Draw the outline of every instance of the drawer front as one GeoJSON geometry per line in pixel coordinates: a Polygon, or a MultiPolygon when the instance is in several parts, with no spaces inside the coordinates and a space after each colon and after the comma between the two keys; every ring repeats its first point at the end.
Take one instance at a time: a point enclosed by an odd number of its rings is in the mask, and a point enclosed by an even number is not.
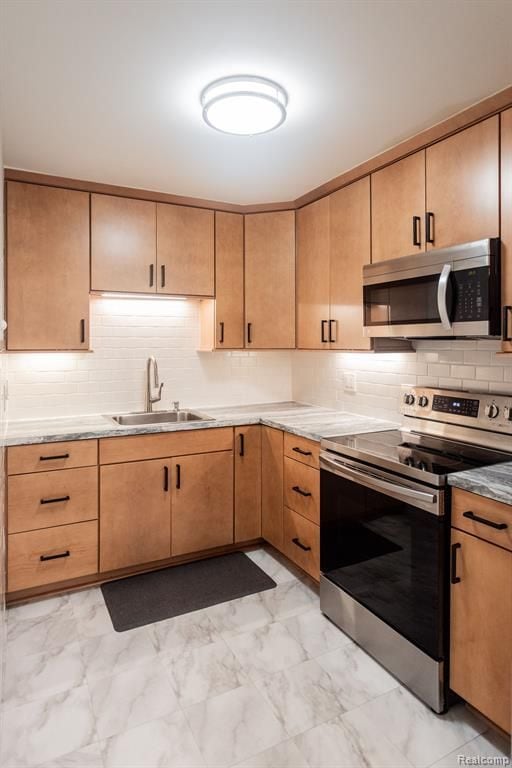
{"type": "Polygon", "coordinates": [[[8,589],[10,593],[43,585],[54,583],[97,573],[98,569],[98,521],[90,521],[35,531],[11,534],[8,537],[8,589]]]}
{"type": "Polygon", "coordinates": [[[285,456],[284,463],[284,476],[285,480],[284,495],[284,502],[286,506],[307,518],[314,523],[319,524],[319,496],[320,490],[319,486],[320,474],[318,470],[300,463],[285,456]]]}
{"type": "Polygon", "coordinates": [[[46,472],[52,470],[58,470],[70,468],[96,465],[98,453],[98,440],[86,440],[82,441],[61,442],[21,446],[7,447],[7,470],[9,475],[37,472],[46,472]]]}
{"type": "Polygon", "coordinates": [[[319,526],[304,518],[285,506],[284,511],[284,554],[316,580],[318,581],[320,573],[319,561],[319,526]]]}
{"type": "Polygon", "coordinates": [[[99,441],[100,464],[108,464],[150,459],[164,458],[182,455],[221,451],[233,449],[233,428],[210,428],[140,436],[104,438],[99,441]]]}
{"type": "Polygon", "coordinates": [[[98,515],[98,467],[85,467],[83,468],[10,476],[8,480],[8,533],[27,531],[95,519],[98,515]]]}
{"type": "Polygon", "coordinates": [[[296,436],[285,432],[284,437],[284,455],[309,466],[319,469],[319,454],[320,448],[319,443],[305,438],[296,436]]]}
{"type": "Polygon", "coordinates": [[[512,505],[505,504],[455,487],[452,492],[452,526],[487,541],[498,545],[512,551],[512,505]]]}

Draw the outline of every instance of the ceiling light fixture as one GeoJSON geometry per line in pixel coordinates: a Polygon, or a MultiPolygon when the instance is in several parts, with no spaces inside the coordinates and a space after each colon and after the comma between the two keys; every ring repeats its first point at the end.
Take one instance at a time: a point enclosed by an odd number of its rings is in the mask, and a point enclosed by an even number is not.
{"type": "Polygon", "coordinates": [[[276,129],[283,123],[287,115],[286,109],[288,102],[287,92],[277,83],[265,78],[249,75],[241,75],[222,78],[212,82],[202,91],[201,102],[203,109],[203,118],[209,126],[221,132],[242,135],[254,135],[268,132],[276,129]]]}

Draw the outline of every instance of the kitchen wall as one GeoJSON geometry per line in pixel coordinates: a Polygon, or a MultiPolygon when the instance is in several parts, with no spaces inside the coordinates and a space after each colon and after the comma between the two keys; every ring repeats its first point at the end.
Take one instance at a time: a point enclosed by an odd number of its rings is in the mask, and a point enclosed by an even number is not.
{"type": "Polygon", "coordinates": [[[294,399],[387,419],[397,419],[399,398],[402,385],[418,385],[512,394],[512,356],[497,355],[501,343],[493,341],[419,341],[415,343],[416,352],[376,354],[296,351],[292,358],[292,395],[294,399]]]}
{"type": "Polygon", "coordinates": [[[172,407],[172,401],[179,400],[183,407],[240,404],[285,400],[291,398],[291,353],[284,351],[198,353],[199,331],[199,302],[194,300],[183,301],[104,298],[91,298],[91,353],[9,353],[9,419],[23,419],[82,414],[144,410],[145,365],[148,355],[154,354],[158,361],[160,378],[164,383],[162,402],[156,407],[163,408],[172,407]]]}

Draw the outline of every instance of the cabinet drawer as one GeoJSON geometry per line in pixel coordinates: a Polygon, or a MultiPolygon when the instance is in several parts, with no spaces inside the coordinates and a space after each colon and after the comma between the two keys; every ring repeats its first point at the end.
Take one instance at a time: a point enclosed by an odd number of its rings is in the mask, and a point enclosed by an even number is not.
{"type": "Polygon", "coordinates": [[[98,471],[96,466],[82,468],[12,476],[8,478],[8,532],[13,533],[38,529],[95,519],[98,515],[98,471]]]}
{"type": "Polygon", "coordinates": [[[233,428],[212,428],[181,431],[142,436],[104,438],[99,441],[100,464],[107,464],[150,459],[165,458],[175,456],[229,450],[233,450],[233,428]]]}
{"type": "Polygon", "coordinates": [[[452,494],[452,526],[468,533],[512,551],[512,505],[505,504],[461,489],[454,488],[452,494]],[[507,526],[503,528],[497,528],[493,525],[507,526]]]}
{"type": "Polygon", "coordinates": [[[312,467],[319,468],[319,443],[305,438],[293,435],[288,433],[284,433],[284,454],[289,457],[312,467]]]}
{"type": "Polygon", "coordinates": [[[284,460],[284,476],[285,480],[284,493],[284,502],[286,506],[302,515],[310,520],[314,523],[319,524],[319,470],[312,468],[287,457],[284,460]]]}
{"type": "Polygon", "coordinates": [[[285,506],[284,511],[284,544],[283,548],[284,554],[316,580],[318,581],[320,573],[319,552],[319,526],[304,518],[285,506]]]}
{"type": "Polygon", "coordinates": [[[46,472],[50,470],[56,470],[93,465],[97,465],[98,445],[98,440],[86,440],[82,441],[61,442],[11,447],[7,448],[7,470],[9,475],[37,472],[46,472]]]}
{"type": "Polygon", "coordinates": [[[91,521],[28,532],[9,534],[8,539],[8,592],[13,592],[97,573],[98,567],[98,525],[96,521],[91,521]]]}

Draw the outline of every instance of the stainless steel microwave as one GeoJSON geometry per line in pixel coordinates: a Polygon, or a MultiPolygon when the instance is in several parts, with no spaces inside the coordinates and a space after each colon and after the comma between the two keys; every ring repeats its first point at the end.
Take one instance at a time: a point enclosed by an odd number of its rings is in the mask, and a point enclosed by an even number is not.
{"type": "Polygon", "coordinates": [[[500,244],[498,238],[492,238],[363,266],[364,320],[364,334],[370,337],[439,338],[456,337],[499,337],[501,332],[500,244]]]}

